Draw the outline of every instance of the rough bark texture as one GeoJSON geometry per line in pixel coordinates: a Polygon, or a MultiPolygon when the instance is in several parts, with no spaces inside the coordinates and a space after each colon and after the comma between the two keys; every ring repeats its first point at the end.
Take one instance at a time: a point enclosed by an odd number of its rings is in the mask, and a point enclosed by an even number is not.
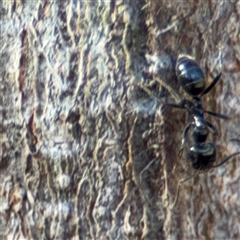
{"type": "Polygon", "coordinates": [[[239,1],[104,1],[3,1],[0,8],[1,20],[1,99],[0,221],[1,239],[125,239],[240,239],[240,156],[236,157],[221,167],[200,175],[182,185],[177,206],[171,210],[168,205],[175,199],[178,181],[193,173],[184,155],[178,160],[178,152],[183,131],[189,119],[184,111],[164,108],[164,103],[177,101],[184,96],[175,75],[174,66],[177,56],[182,53],[189,54],[197,59],[206,73],[207,82],[221,70],[223,74],[220,82],[202,101],[208,110],[224,113],[237,118],[225,122],[206,116],[219,130],[219,135],[215,140],[218,151],[218,161],[225,156],[240,150],[239,143],[229,142],[230,138],[240,138],[240,81],[240,5],[239,1]],[[157,82],[160,77],[166,85],[157,82]]]}

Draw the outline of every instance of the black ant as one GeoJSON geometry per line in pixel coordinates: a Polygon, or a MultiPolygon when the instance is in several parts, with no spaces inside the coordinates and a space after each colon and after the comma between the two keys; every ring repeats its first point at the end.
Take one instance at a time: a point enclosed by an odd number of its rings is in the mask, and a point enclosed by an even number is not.
{"type": "MultiPolygon", "coordinates": [[[[196,171],[195,174],[185,179],[179,181],[178,186],[176,199],[172,205],[172,209],[176,205],[178,198],[179,192],[179,188],[180,184],[192,178],[201,171],[204,171],[221,166],[223,164],[236,155],[240,153],[240,152],[233,153],[225,158],[219,163],[215,165],[213,164],[216,160],[216,145],[212,142],[206,142],[210,130],[215,135],[219,134],[218,133],[217,129],[209,122],[205,120],[204,116],[204,112],[219,118],[226,120],[230,119],[228,116],[213,112],[204,110],[203,105],[202,107],[201,97],[209,92],[216,84],[220,79],[221,73],[216,76],[213,80],[211,84],[206,88],[206,83],[204,74],[202,70],[196,61],[191,57],[187,55],[180,55],[178,58],[175,71],[179,82],[185,92],[190,96],[191,100],[184,99],[178,104],[168,104],[166,105],[175,108],[186,109],[190,115],[192,117],[193,121],[187,125],[184,131],[181,147],[179,151],[180,156],[185,146],[187,150],[187,157],[190,162],[192,166],[196,171]],[[188,133],[191,128],[192,130],[192,143],[189,147],[188,137],[188,133]]],[[[232,139],[229,141],[238,141],[240,140],[232,139]]]]}

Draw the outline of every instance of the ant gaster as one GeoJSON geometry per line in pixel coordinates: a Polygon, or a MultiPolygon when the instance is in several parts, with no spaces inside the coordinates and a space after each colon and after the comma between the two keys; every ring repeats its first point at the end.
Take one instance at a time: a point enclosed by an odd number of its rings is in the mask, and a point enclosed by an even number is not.
{"type": "MultiPolygon", "coordinates": [[[[188,149],[187,150],[187,157],[190,162],[192,166],[196,171],[194,175],[187,178],[179,181],[177,195],[172,207],[174,207],[177,202],[179,191],[179,184],[180,184],[190,179],[194,176],[201,171],[205,171],[218,166],[222,165],[235,155],[240,154],[240,152],[233,153],[225,158],[219,163],[215,165],[213,164],[216,160],[216,148],[214,142],[206,142],[208,137],[209,131],[215,135],[219,134],[218,133],[217,129],[209,122],[205,120],[204,116],[204,112],[214,116],[225,120],[230,119],[228,116],[213,112],[205,110],[202,105],[201,97],[209,92],[216,84],[220,80],[221,73],[216,76],[213,80],[211,84],[206,88],[206,83],[204,74],[202,70],[196,61],[191,57],[187,55],[179,55],[176,65],[176,74],[179,82],[185,92],[190,96],[191,100],[184,99],[178,104],[167,104],[167,106],[183,109],[187,109],[193,121],[187,125],[184,131],[182,142],[182,145],[179,152],[180,156],[184,148],[188,149]],[[191,128],[192,130],[192,143],[189,147],[188,133],[191,128]]],[[[231,141],[235,141],[234,139],[231,141]]]]}

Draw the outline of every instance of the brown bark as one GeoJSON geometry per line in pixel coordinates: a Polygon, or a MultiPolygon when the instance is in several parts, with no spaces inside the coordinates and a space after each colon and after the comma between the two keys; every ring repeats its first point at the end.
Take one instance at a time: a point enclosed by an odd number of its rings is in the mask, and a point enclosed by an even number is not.
{"type": "Polygon", "coordinates": [[[239,30],[240,6],[238,2],[200,1],[102,1],[44,1],[4,1],[1,6],[1,112],[0,211],[1,239],[102,239],[240,239],[240,188],[239,155],[221,167],[197,176],[182,185],[177,206],[173,209],[168,208],[176,196],[178,180],[194,173],[185,156],[179,159],[178,155],[182,134],[189,119],[184,111],[164,107],[164,103],[177,101],[184,96],[175,75],[174,66],[177,56],[182,53],[189,54],[196,58],[206,74],[208,84],[219,71],[223,72],[221,82],[202,100],[206,109],[236,117],[230,121],[223,121],[206,116],[220,131],[215,141],[218,151],[218,160],[240,149],[239,143],[229,142],[230,138],[240,138],[239,104],[240,100],[240,65],[239,30]]]}

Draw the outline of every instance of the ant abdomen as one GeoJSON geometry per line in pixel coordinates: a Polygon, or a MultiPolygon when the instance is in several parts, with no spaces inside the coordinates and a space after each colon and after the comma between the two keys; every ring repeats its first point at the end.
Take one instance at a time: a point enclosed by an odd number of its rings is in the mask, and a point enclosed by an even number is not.
{"type": "Polygon", "coordinates": [[[188,158],[190,161],[193,168],[197,170],[204,171],[210,169],[213,165],[216,159],[216,148],[214,144],[215,143],[210,142],[202,145],[196,144],[191,147],[188,152],[188,158]]]}
{"type": "Polygon", "coordinates": [[[185,92],[187,92],[189,95],[196,96],[202,93],[204,90],[206,86],[204,73],[198,64],[194,59],[189,56],[185,55],[180,55],[177,61],[176,66],[176,73],[178,80],[183,88],[185,92]]]}

